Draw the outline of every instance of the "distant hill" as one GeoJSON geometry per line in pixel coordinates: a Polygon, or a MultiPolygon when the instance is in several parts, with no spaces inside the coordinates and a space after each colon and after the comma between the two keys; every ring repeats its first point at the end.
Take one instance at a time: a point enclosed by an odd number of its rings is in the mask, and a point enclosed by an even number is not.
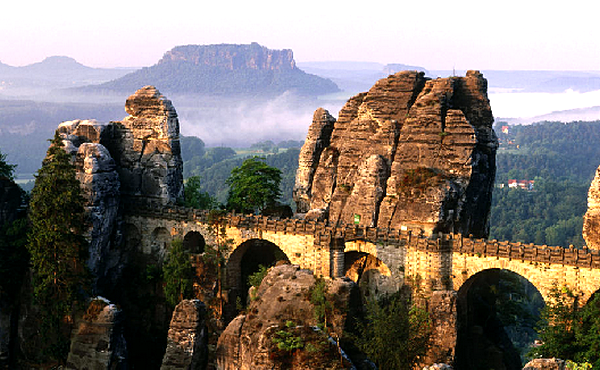
{"type": "Polygon", "coordinates": [[[297,67],[291,50],[271,50],[256,43],[242,45],[225,44],[213,45],[195,45],[179,46],[167,52],[157,64],[137,71],[110,82],[85,88],[89,90],[134,91],[145,85],[154,85],[166,94],[193,93],[211,95],[232,95],[251,96],[277,95],[287,91],[292,91],[302,95],[315,96],[339,91],[338,87],[330,80],[306,73],[297,67]]]}
{"type": "Polygon", "coordinates": [[[94,68],[86,66],[69,57],[63,56],[54,56],[47,58],[40,62],[21,67],[15,67],[0,63],[0,91],[3,95],[10,96],[30,96],[46,94],[53,90],[67,88],[97,84],[113,80],[133,71],[135,69],[122,69],[94,68]]]}
{"type": "Polygon", "coordinates": [[[319,62],[305,62],[299,63],[300,67],[307,72],[320,76],[324,78],[328,78],[335,82],[343,91],[351,95],[369,90],[375,82],[392,74],[406,70],[416,70],[428,73],[423,67],[400,64],[388,64],[386,65],[374,62],[336,61],[321,61],[319,62]]]}

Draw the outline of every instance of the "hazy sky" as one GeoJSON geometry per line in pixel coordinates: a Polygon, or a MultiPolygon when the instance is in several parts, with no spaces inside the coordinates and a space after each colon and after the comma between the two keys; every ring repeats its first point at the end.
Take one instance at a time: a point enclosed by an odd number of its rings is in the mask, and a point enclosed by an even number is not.
{"type": "Polygon", "coordinates": [[[16,66],[30,64],[54,55],[68,55],[86,65],[97,67],[149,66],[155,64],[166,51],[177,45],[257,42],[272,49],[292,49],[297,62],[333,60],[368,61],[417,65],[430,69],[521,69],[600,70],[600,41],[594,2],[577,0],[559,2],[522,0],[484,1],[403,1],[399,0],[339,1],[256,1],[199,0],[141,1],[113,0],[91,1],[76,0],[34,1],[3,1],[0,14],[0,62],[16,66]]]}

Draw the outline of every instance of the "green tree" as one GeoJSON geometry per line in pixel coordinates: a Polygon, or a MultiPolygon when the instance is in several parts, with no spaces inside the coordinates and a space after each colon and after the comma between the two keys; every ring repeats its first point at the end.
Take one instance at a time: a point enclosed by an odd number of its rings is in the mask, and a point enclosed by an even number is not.
{"type": "Polygon", "coordinates": [[[84,211],[84,201],[71,159],[70,155],[65,152],[61,138],[56,133],[41,167],[36,176],[35,185],[31,194],[29,216],[31,227],[27,247],[30,255],[33,275],[33,290],[35,301],[40,306],[41,332],[45,347],[41,349],[43,354],[55,360],[62,361],[66,358],[69,342],[69,330],[64,326],[72,321],[72,311],[75,303],[82,302],[88,283],[88,273],[86,264],[87,254],[87,243],[83,235],[86,222],[84,211]]]}
{"type": "Polygon", "coordinates": [[[217,208],[217,201],[206,192],[201,190],[201,185],[200,176],[192,176],[185,180],[184,186],[184,190],[185,206],[198,209],[213,209],[217,208]]]}
{"type": "Polygon", "coordinates": [[[8,164],[6,161],[6,154],[4,154],[0,152],[0,177],[4,177],[13,180],[14,178],[14,171],[16,167],[16,165],[12,164],[8,164]]]}
{"type": "Polygon", "coordinates": [[[541,312],[541,319],[537,329],[542,345],[537,347],[533,347],[530,356],[535,357],[557,357],[563,359],[575,359],[576,355],[581,349],[576,339],[576,326],[578,325],[579,307],[578,296],[570,288],[554,286],[551,290],[549,300],[541,312]]]}
{"type": "Polygon", "coordinates": [[[428,314],[425,310],[418,307],[405,298],[399,292],[388,297],[384,297],[378,300],[373,299],[367,303],[366,318],[364,322],[359,325],[359,332],[355,339],[358,346],[376,364],[379,369],[386,370],[410,370],[426,352],[429,347],[432,333],[432,325],[428,314]]]}
{"type": "Polygon", "coordinates": [[[256,212],[260,213],[265,208],[276,203],[281,194],[280,186],[281,178],[281,171],[277,168],[267,165],[264,158],[256,157],[252,157],[244,161],[241,166],[233,169],[227,183],[230,187],[227,202],[227,208],[246,213],[256,212]]]}
{"type": "Polygon", "coordinates": [[[181,239],[175,239],[171,244],[171,249],[163,266],[163,275],[165,284],[164,289],[166,299],[169,304],[174,307],[182,300],[191,298],[193,294],[193,286],[194,270],[190,258],[190,253],[185,251],[181,239]]]}

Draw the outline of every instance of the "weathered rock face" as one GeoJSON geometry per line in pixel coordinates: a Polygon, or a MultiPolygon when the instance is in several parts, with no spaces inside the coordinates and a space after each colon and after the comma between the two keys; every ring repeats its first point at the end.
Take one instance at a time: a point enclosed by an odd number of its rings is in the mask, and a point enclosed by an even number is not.
{"type": "Polygon", "coordinates": [[[66,369],[111,369],[127,369],[127,351],[126,344],[123,334],[123,316],[120,310],[114,305],[102,299],[93,299],[79,326],[78,330],[72,338],[70,351],[67,360],[66,369]]]}
{"type": "Polygon", "coordinates": [[[549,359],[535,359],[527,363],[523,368],[523,370],[565,370],[565,361],[560,359],[554,358],[549,359]]]}
{"type": "Polygon", "coordinates": [[[313,114],[313,122],[310,127],[308,134],[299,157],[299,168],[296,175],[294,191],[294,198],[297,204],[297,212],[304,213],[310,209],[311,180],[318,165],[318,161],[324,149],[330,145],[331,134],[334,126],[335,120],[325,109],[320,108],[313,114]]]}
{"type": "Polygon", "coordinates": [[[177,305],[173,313],[168,334],[167,348],[162,363],[161,370],[196,369],[200,370],[206,368],[208,359],[208,335],[206,327],[207,314],[204,304],[198,300],[184,300],[177,305]]]}
{"type": "Polygon", "coordinates": [[[90,224],[88,229],[89,253],[88,265],[93,275],[95,281],[94,288],[98,287],[99,282],[107,279],[108,271],[118,265],[119,259],[118,254],[115,250],[115,232],[118,228],[120,193],[120,183],[115,162],[105,146],[100,143],[106,135],[107,127],[94,120],[76,120],[64,122],[59,125],[58,131],[62,138],[67,151],[73,155],[75,161],[76,175],[81,184],[82,194],[86,200],[85,208],[90,224]]]}
{"type": "Polygon", "coordinates": [[[314,117],[329,117],[325,119],[315,119],[301,153],[294,196],[300,212],[307,212],[307,217],[326,218],[333,223],[359,223],[359,225],[398,228],[405,227],[429,233],[440,232],[458,232],[483,237],[488,235],[488,217],[495,171],[495,156],[497,139],[492,129],[493,118],[487,95],[487,82],[479,72],[469,71],[466,76],[432,80],[426,78],[420,72],[401,72],[379,81],[367,92],[352,97],[342,109],[336,122],[325,112],[318,110],[314,117]],[[333,126],[331,137],[325,127],[324,121],[333,126]],[[316,150],[316,143],[323,143],[324,149],[316,150]]]}
{"type": "Polygon", "coordinates": [[[183,166],[179,138],[179,124],[176,112],[170,100],[166,99],[154,86],[146,86],[128,98],[126,104],[126,111],[131,115],[119,122],[110,123],[112,136],[105,145],[117,163],[117,168],[121,181],[121,193],[125,196],[132,196],[159,201],[163,204],[173,204],[183,195],[183,166]]]}
{"type": "MultiPolygon", "coordinates": [[[[429,313],[432,320],[433,332],[432,343],[424,361],[426,363],[451,363],[454,359],[455,349],[457,341],[456,328],[457,330],[457,318],[456,305],[457,295],[455,291],[434,291],[430,299],[429,306],[429,313]]],[[[433,370],[435,367],[429,367],[433,370]]]]}
{"type": "MultiPolygon", "coordinates": [[[[314,307],[309,298],[310,289],[315,285],[316,280],[313,274],[294,265],[280,265],[271,269],[256,292],[248,308],[248,314],[237,317],[229,324],[219,339],[217,350],[217,367],[222,370],[245,369],[282,368],[284,364],[290,369],[350,368],[351,364],[344,360],[344,364],[340,365],[340,355],[333,344],[323,344],[324,334],[311,328],[317,324],[314,313],[314,307]],[[281,330],[303,339],[305,345],[309,343],[315,347],[316,351],[311,353],[304,349],[289,351],[279,350],[273,340],[281,330]]],[[[332,332],[340,335],[344,329],[346,317],[345,307],[357,307],[360,303],[357,286],[348,279],[336,279],[328,283],[327,292],[336,297],[336,307],[339,311],[334,316],[330,323],[332,332]]]]}
{"type": "Polygon", "coordinates": [[[600,167],[598,167],[594,178],[591,184],[588,194],[588,208],[584,217],[583,236],[588,247],[594,249],[600,249],[600,167]]]}

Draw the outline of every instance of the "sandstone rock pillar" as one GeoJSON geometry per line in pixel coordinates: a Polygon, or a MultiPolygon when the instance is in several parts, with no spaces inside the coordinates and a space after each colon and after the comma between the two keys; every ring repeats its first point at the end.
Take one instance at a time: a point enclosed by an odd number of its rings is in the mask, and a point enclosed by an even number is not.
{"type": "Polygon", "coordinates": [[[160,370],[199,369],[206,369],[208,358],[208,336],[206,326],[207,315],[205,306],[200,300],[184,300],[178,304],[174,310],[168,333],[168,338],[167,347],[160,370]]]}

